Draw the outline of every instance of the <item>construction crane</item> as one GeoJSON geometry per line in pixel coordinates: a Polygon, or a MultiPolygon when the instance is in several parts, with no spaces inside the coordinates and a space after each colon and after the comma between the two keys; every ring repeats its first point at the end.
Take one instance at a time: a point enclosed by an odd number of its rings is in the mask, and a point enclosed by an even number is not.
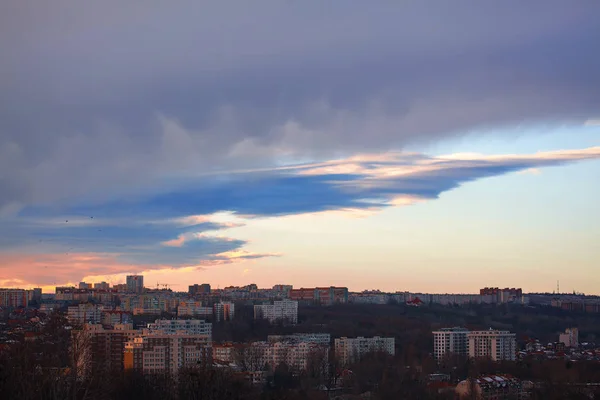
{"type": "Polygon", "coordinates": [[[158,291],[162,285],[163,290],[168,290],[171,286],[175,286],[177,284],[162,283],[158,283],[158,281],[156,285],[158,291]]]}

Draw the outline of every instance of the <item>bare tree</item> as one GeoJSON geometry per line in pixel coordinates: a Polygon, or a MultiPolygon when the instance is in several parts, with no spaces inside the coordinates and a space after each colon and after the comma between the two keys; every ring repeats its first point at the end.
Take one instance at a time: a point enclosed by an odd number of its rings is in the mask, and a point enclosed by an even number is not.
{"type": "Polygon", "coordinates": [[[264,370],[266,362],[266,348],[260,345],[251,344],[235,349],[234,360],[243,372],[255,372],[264,370]]]}

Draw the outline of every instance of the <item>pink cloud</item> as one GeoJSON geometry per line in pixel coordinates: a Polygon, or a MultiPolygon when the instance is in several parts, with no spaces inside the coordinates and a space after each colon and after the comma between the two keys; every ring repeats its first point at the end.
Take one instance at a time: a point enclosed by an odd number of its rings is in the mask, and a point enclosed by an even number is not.
{"type": "Polygon", "coordinates": [[[112,283],[123,283],[125,274],[150,272],[199,270],[203,268],[245,262],[265,257],[279,256],[280,254],[255,253],[246,251],[232,251],[218,254],[209,260],[200,260],[192,266],[177,268],[167,265],[152,265],[128,264],[118,261],[117,255],[93,253],[41,254],[0,253],[0,287],[27,287],[40,286],[52,291],[54,286],[75,285],[81,281],[94,282],[114,280],[112,283]]]}

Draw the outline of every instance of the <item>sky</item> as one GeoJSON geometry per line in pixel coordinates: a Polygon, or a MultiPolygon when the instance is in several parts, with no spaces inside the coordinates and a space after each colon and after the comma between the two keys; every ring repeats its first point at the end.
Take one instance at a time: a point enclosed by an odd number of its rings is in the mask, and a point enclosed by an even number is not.
{"type": "Polygon", "coordinates": [[[600,3],[593,1],[462,1],[284,2],[267,0],[219,2],[106,1],[102,2],[7,0],[0,3],[0,235],[0,287],[43,287],[45,291],[82,281],[122,283],[128,273],[143,273],[147,287],[163,282],[182,292],[193,283],[210,283],[214,288],[255,283],[260,287],[291,283],[294,287],[343,286],[356,291],[371,289],[473,294],[485,286],[520,287],[529,292],[552,291],[560,280],[561,290],[600,294],[600,211],[600,51],[600,3]]]}

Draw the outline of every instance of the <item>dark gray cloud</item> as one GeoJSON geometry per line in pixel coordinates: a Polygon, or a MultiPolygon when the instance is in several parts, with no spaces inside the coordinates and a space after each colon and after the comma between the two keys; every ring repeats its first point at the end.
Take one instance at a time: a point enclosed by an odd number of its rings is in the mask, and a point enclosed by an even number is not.
{"type": "Polygon", "coordinates": [[[93,199],[129,195],[177,177],[192,176],[219,168],[270,166],[287,157],[321,159],[360,151],[397,149],[408,143],[434,139],[477,127],[530,121],[579,120],[597,114],[600,103],[600,55],[596,48],[600,35],[600,4],[596,2],[533,1],[477,2],[337,2],[287,3],[264,1],[220,4],[104,1],[91,4],[72,1],[43,2],[7,0],[0,5],[0,201],[0,211],[8,212],[22,205],[63,202],[82,195],[93,199]]]}

